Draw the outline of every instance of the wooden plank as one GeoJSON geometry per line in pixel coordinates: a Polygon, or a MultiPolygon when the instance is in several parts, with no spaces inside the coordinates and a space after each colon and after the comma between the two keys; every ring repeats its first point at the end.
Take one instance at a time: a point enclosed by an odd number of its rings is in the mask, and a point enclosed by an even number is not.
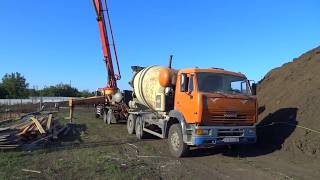
{"type": "Polygon", "coordinates": [[[15,135],[18,131],[14,130],[8,130],[8,131],[0,133],[0,139],[6,137],[7,137],[11,135],[15,135]]]}
{"type": "Polygon", "coordinates": [[[0,125],[2,125],[13,121],[13,119],[6,119],[8,120],[4,120],[0,121],[0,125]]]}
{"type": "Polygon", "coordinates": [[[40,117],[38,120],[42,126],[46,126],[46,123],[47,121],[45,117],[40,117]]]}
{"type": "Polygon", "coordinates": [[[4,139],[5,138],[10,137],[10,134],[6,135],[4,135],[0,136],[0,139],[4,139]]]}
{"type": "Polygon", "coordinates": [[[22,169],[22,171],[27,172],[29,172],[41,174],[41,171],[32,170],[26,169],[22,169]]]}
{"type": "Polygon", "coordinates": [[[27,122],[24,122],[20,124],[14,125],[9,128],[13,129],[17,128],[15,129],[20,129],[20,130],[24,129],[29,126],[33,124],[35,122],[31,121],[32,122],[25,121],[27,122]]]}
{"type": "Polygon", "coordinates": [[[0,138],[0,141],[6,141],[14,139],[17,139],[17,136],[14,135],[10,136],[12,135],[9,136],[0,138]]]}
{"type": "Polygon", "coordinates": [[[106,100],[105,101],[105,96],[92,96],[94,97],[82,98],[70,98],[69,101],[69,107],[77,105],[85,105],[100,104],[104,104],[106,100]]]}
{"type": "Polygon", "coordinates": [[[20,146],[12,147],[1,147],[0,145],[0,149],[3,150],[9,150],[18,148],[20,146]]]}
{"type": "Polygon", "coordinates": [[[5,131],[11,129],[8,127],[4,128],[0,128],[0,131],[5,131]]]}
{"type": "Polygon", "coordinates": [[[31,117],[31,119],[35,124],[41,134],[45,134],[45,131],[41,125],[38,120],[33,117],[31,117]]]}
{"type": "Polygon", "coordinates": [[[59,135],[66,130],[68,130],[68,128],[69,127],[65,126],[64,127],[60,129],[56,132],[57,134],[58,135],[59,135]]]}
{"type": "Polygon", "coordinates": [[[18,141],[7,141],[5,142],[0,142],[0,146],[5,145],[18,145],[17,142],[18,141]]]}
{"type": "Polygon", "coordinates": [[[18,136],[23,135],[29,130],[32,129],[34,122],[31,123],[33,124],[31,124],[24,129],[24,130],[17,134],[18,136]]]}
{"type": "Polygon", "coordinates": [[[19,145],[0,145],[0,149],[5,148],[15,148],[21,146],[19,145]]]}
{"type": "Polygon", "coordinates": [[[15,130],[13,130],[9,128],[9,129],[1,131],[0,132],[0,136],[7,135],[11,134],[15,132],[15,130]]]}
{"type": "Polygon", "coordinates": [[[8,139],[0,139],[0,143],[3,142],[10,142],[18,140],[18,138],[10,138],[8,139]]]}
{"type": "Polygon", "coordinates": [[[40,142],[47,140],[52,137],[52,133],[51,135],[47,135],[49,136],[44,137],[32,142],[33,143],[28,144],[29,147],[33,147],[31,146],[38,144],[40,142]]]}
{"type": "Polygon", "coordinates": [[[0,142],[3,142],[8,140],[6,138],[2,138],[1,140],[0,138],[0,142]]]}
{"type": "Polygon", "coordinates": [[[2,139],[0,139],[0,142],[5,142],[9,140],[5,138],[4,138],[2,139]]]}
{"type": "Polygon", "coordinates": [[[49,130],[50,130],[52,121],[52,114],[49,114],[49,116],[47,122],[46,129],[49,130]]]}

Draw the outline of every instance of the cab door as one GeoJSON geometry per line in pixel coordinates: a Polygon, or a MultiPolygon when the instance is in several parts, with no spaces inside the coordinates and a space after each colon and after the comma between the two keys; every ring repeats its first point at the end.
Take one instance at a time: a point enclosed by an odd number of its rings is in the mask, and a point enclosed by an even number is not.
{"type": "Polygon", "coordinates": [[[178,75],[178,80],[176,88],[175,103],[175,110],[176,110],[182,113],[187,123],[194,123],[198,122],[198,113],[199,106],[198,99],[198,95],[197,91],[195,87],[195,78],[194,74],[188,73],[180,73],[182,74],[178,75]]]}

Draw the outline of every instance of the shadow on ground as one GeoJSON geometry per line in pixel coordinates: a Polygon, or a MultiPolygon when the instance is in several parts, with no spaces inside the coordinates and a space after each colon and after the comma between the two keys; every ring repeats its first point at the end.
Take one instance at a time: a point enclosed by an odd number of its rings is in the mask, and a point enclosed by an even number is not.
{"type": "Polygon", "coordinates": [[[282,108],[271,114],[270,114],[258,123],[257,125],[258,143],[251,145],[236,145],[229,148],[225,146],[208,148],[196,149],[192,150],[189,157],[197,157],[213,155],[218,154],[222,154],[227,156],[238,157],[253,157],[268,154],[281,149],[283,144],[288,137],[294,132],[297,123],[296,119],[298,108],[282,108]]]}

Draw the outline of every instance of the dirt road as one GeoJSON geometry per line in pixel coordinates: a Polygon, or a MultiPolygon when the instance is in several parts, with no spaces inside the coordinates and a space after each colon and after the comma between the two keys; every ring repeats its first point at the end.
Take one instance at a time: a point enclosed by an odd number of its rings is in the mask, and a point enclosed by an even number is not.
{"type": "MultiPolygon", "coordinates": [[[[294,154],[291,154],[258,144],[257,145],[232,147],[230,150],[228,147],[218,147],[199,149],[193,149],[188,157],[179,159],[171,158],[167,148],[166,140],[153,139],[142,142],[135,143],[139,149],[144,149],[144,146],[150,146],[152,150],[143,151],[143,154],[148,156],[160,156],[156,158],[143,158],[145,162],[159,171],[159,177],[163,177],[166,179],[246,179],[250,178],[261,179],[318,179],[320,176],[320,169],[319,160],[314,159],[307,157],[302,157],[296,158],[294,154]]],[[[117,126],[114,130],[122,133],[126,133],[123,126],[117,126]]]]}
{"type": "MultiPolygon", "coordinates": [[[[134,145],[138,148],[138,153],[132,151],[132,147],[126,143],[117,148],[124,150],[123,153],[127,153],[134,157],[136,155],[140,156],[139,159],[143,160],[153,171],[151,174],[153,178],[178,179],[246,179],[250,178],[273,179],[318,179],[320,176],[320,165],[318,159],[314,159],[306,156],[304,157],[299,154],[294,154],[281,149],[281,145],[264,145],[262,141],[255,145],[246,146],[226,147],[218,147],[199,149],[192,149],[191,153],[188,157],[177,159],[171,157],[167,147],[166,141],[152,136],[141,142],[136,140],[135,136],[131,136],[127,134],[125,123],[117,125],[113,125],[107,128],[104,133],[99,133],[104,139],[108,139],[117,142],[127,142],[134,145]]],[[[95,133],[88,128],[88,132],[93,134],[95,133]]],[[[102,121],[98,119],[91,119],[94,121],[102,121]]]]}

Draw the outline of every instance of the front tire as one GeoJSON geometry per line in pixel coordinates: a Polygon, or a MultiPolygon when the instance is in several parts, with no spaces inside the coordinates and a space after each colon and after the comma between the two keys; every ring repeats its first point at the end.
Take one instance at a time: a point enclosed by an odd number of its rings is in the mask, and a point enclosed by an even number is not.
{"type": "Polygon", "coordinates": [[[175,157],[179,158],[184,156],[188,153],[189,149],[189,148],[185,142],[184,144],[182,130],[180,124],[174,124],[170,127],[168,137],[168,141],[169,149],[172,155],[175,157]]]}
{"type": "Polygon", "coordinates": [[[113,123],[116,123],[116,118],[115,117],[112,109],[109,109],[107,113],[107,116],[106,123],[109,125],[113,123]]]}
{"type": "Polygon", "coordinates": [[[136,136],[138,139],[142,139],[144,138],[143,123],[143,118],[140,116],[138,116],[136,120],[135,126],[135,130],[136,136]]]}
{"type": "Polygon", "coordinates": [[[128,116],[127,125],[127,129],[129,134],[134,134],[135,130],[135,125],[137,117],[136,115],[131,114],[128,116]]]}

